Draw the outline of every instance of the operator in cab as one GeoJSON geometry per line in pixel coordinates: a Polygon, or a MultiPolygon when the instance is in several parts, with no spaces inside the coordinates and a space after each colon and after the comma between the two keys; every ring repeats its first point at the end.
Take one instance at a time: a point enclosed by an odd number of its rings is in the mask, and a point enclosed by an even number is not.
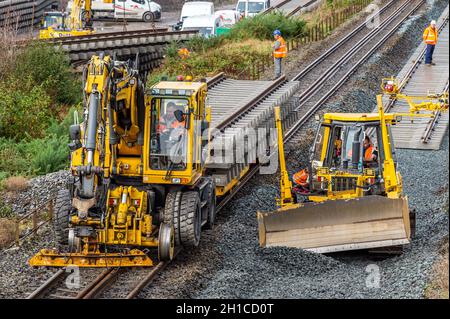
{"type": "MultiPolygon", "coordinates": [[[[178,108],[174,102],[168,102],[165,113],[161,113],[159,120],[159,123],[157,129],[158,133],[167,133],[171,131],[173,129],[180,128],[184,128],[185,126],[185,119],[181,122],[177,120],[175,116],[175,112],[178,110],[184,112],[184,107],[182,106],[178,106],[178,108]]],[[[184,114],[183,117],[185,117],[184,114]]]]}
{"type": "Polygon", "coordinates": [[[364,145],[363,143],[364,151],[364,162],[369,165],[376,162],[378,157],[378,152],[376,148],[374,147],[372,142],[370,139],[370,137],[366,136],[364,139],[364,145]]]}

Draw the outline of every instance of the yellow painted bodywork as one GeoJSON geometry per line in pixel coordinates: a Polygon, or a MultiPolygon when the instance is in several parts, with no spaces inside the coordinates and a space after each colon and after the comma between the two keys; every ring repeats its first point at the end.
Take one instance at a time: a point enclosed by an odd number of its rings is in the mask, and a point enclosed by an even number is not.
{"type": "Polygon", "coordinates": [[[39,38],[42,39],[58,38],[67,37],[81,36],[93,34],[96,32],[93,30],[56,30],[51,27],[46,28],[48,29],[43,29],[39,31],[39,38]]]}
{"type": "Polygon", "coordinates": [[[92,0],[74,0],[70,13],[67,19],[63,23],[60,27],[61,30],[57,30],[49,26],[45,29],[41,29],[39,34],[39,38],[42,39],[65,37],[81,36],[88,35],[95,33],[94,29],[88,28],[83,28],[82,13],[83,11],[85,19],[91,19],[92,16],[91,11],[92,4],[92,0]]]}
{"type": "Polygon", "coordinates": [[[179,180],[181,185],[195,185],[204,174],[205,170],[204,164],[200,161],[202,153],[201,147],[194,147],[194,145],[200,146],[203,138],[195,132],[195,121],[199,122],[203,119],[207,120],[207,108],[205,104],[205,100],[207,92],[207,87],[206,83],[198,82],[178,82],[164,81],[155,85],[151,88],[152,92],[159,92],[145,97],[146,110],[144,115],[147,119],[151,117],[151,108],[152,102],[155,98],[159,116],[160,106],[157,100],[162,98],[185,99],[188,101],[188,107],[190,111],[189,118],[190,127],[184,132],[187,136],[187,158],[186,169],[181,171],[173,170],[167,179],[167,170],[158,170],[150,168],[150,137],[151,121],[145,121],[143,157],[143,182],[147,184],[174,184],[174,182],[179,180]]]}

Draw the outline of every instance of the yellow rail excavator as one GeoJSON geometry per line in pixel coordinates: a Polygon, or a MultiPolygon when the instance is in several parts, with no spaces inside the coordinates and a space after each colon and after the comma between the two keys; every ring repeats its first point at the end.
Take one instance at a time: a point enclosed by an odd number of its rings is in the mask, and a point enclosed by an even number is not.
{"type": "Polygon", "coordinates": [[[434,111],[448,110],[448,93],[429,95],[426,102],[415,102],[422,97],[408,97],[399,93],[396,83],[390,79],[382,83],[383,93],[388,94],[395,98],[403,98],[409,101],[411,108],[411,113],[384,113],[382,95],[377,96],[378,113],[325,113],[317,131],[310,155],[309,167],[293,175],[294,187],[290,181],[286,168],[283,147],[283,136],[279,111],[274,112],[278,131],[279,157],[281,173],[280,188],[281,195],[277,202],[279,208],[274,212],[257,212],[259,241],[261,247],[282,246],[301,248],[312,252],[325,253],[362,249],[378,249],[382,247],[399,246],[410,243],[415,220],[409,210],[407,197],[403,193],[401,176],[397,169],[397,164],[391,127],[404,117],[433,116],[434,111]],[[303,202],[297,201],[297,194],[307,199],[303,202]],[[431,111],[426,113],[417,114],[420,110],[431,111]]]}
{"type": "Polygon", "coordinates": [[[80,267],[120,267],[153,266],[153,261],[146,251],[156,247],[160,260],[171,260],[174,255],[175,244],[193,248],[199,244],[201,227],[212,227],[215,218],[216,192],[213,178],[206,174],[205,158],[202,153],[209,140],[206,139],[210,121],[210,108],[206,106],[207,81],[194,82],[188,78],[184,81],[161,81],[146,92],[138,71],[138,60],[125,62],[116,61],[108,56],[93,56],[84,72],[84,101],[83,122],[70,125],[71,175],[67,189],[61,189],[56,196],[53,221],[58,247],[50,249],[43,249],[29,260],[30,266],[45,266],[62,267],[75,264],[80,267]]]}
{"type": "Polygon", "coordinates": [[[41,28],[39,35],[39,39],[44,39],[64,37],[88,35],[94,33],[92,15],[92,0],[74,0],[70,13],[54,11],[52,12],[45,12],[42,19],[41,28]]]}

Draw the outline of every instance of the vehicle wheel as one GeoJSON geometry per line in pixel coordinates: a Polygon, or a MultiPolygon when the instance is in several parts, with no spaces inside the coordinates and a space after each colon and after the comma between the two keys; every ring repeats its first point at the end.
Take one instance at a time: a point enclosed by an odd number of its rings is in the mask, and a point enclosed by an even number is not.
{"type": "Polygon", "coordinates": [[[208,187],[209,187],[208,192],[208,214],[207,221],[205,225],[206,230],[207,229],[212,229],[214,225],[216,216],[216,198],[215,187],[215,183],[212,181],[208,187]]]}
{"type": "Polygon", "coordinates": [[[153,22],[154,20],[154,14],[150,12],[145,12],[147,13],[144,13],[143,17],[143,21],[146,22],[153,22]]]}
{"type": "Polygon", "coordinates": [[[175,244],[180,246],[180,239],[179,230],[180,228],[179,223],[180,203],[181,205],[182,192],[178,191],[173,192],[169,192],[166,197],[165,205],[164,209],[163,222],[169,225],[173,225],[174,230],[175,244]]]}
{"type": "Polygon", "coordinates": [[[159,228],[158,245],[158,257],[160,261],[168,261],[173,260],[175,243],[174,238],[174,231],[173,226],[165,223],[161,223],[159,228]]]}
{"type": "Polygon", "coordinates": [[[56,199],[53,220],[53,226],[55,235],[55,239],[60,249],[68,245],[69,230],[69,222],[70,214],[72,209],[71,198],[69,190],[65,189],[58,190],[58,193],[56,199]]]}
{"type": "Polygon", "coordinates": [[[200,198],[198,192],[194,191],[183,192],[181,203],[180,212],[180,234],[181,244],[186,247],[194,247],[198,246],[200,240],[201,228],[201,205],[200,198]]]}

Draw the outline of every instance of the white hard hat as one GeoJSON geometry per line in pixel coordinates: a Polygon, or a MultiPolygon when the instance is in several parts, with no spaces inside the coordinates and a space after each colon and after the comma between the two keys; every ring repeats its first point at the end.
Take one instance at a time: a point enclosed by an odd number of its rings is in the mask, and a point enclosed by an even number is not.
{"type": "Polygon", "coordinates": [[[436,21],[434,20],[433,19],[430,23],[430,25],[436,25],[436,21]]]}

